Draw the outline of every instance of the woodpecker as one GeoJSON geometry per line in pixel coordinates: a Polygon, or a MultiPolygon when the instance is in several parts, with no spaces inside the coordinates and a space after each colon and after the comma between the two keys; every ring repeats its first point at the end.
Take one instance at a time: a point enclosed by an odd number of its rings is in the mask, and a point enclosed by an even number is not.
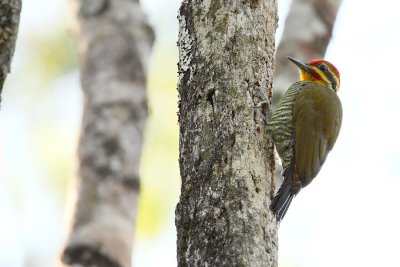
{"type": "Polygon", "coordinates": [[[292,57],[287,58],[294,63],[300,70],[300,80],[289,87],[278,103],[277,109],[272,115],[269,123],[273,140],[282,163],[284,180],[272,202],[271,209],[276,215],[276,219],[278,223],[283,219],[292,200],[296,195],[316,177],[338,137],[342,120],[342,105],[337,95],[340,85],[340,74],[336,67],[328,61],[322,60],[314,60],[307,63],[302,63],[292,57]]]}

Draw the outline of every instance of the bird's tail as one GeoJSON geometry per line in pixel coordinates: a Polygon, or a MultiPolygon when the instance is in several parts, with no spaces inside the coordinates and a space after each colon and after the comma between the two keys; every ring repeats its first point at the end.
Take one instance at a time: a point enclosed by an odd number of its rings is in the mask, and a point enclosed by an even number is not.
{"type": "Polygon", "coordinates": [[[285,170],[284,176],[284,180],[273,200],[271,206],[272,211],[276,214],[276,219],[279,224],[281,220],[282,220],[286,213],[290,205],[292,200],[295,195],[291,192],[292,180],[292,179],[294,172],[294,168],[290,165],[286,171],[285,170]]]}

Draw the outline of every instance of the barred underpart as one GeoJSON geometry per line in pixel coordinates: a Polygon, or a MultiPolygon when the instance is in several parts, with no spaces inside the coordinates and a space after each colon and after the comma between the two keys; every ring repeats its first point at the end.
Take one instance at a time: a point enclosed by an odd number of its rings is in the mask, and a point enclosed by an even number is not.
{"type": "Polygon", "coordinates": [[[300,91],[307,85],[311,83],[307,81],[299,81],[290,86],[280,100],[278,104],[277,108],[272,115],[269,123],[269,127],[271,130],[273,139],[277,150],[281,158],[283,170],[284,170],[289,166],[293,156],[294,140],[294,131],[293,108],[297,96],[300,91]]]}

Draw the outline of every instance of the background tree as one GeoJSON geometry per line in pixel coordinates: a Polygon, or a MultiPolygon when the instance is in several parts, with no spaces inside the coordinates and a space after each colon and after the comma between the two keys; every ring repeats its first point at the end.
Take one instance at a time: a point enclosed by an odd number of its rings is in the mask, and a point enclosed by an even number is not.
{"type": "Polygon", "coordinates": [[[82,60],[81,71],[83,92],[85,97],[85,103],[81,136],[79,147],[78,178],[77,186],[71,190],[78,196],[71,225],[71,230],[62,257],[63,262],[70,265],[79,264],[86,266],[130,266],[139,187],[139,162],[142,144],[143,128],[147,118],[146,73],[149,54],[154,37],[152,29],[148,26],[146,18],[140,8],[138,1],[122,0],[86,1],[77,0],[73,4],[78,15],[80,52],[82,60]]]}
{"type": "Polygon", "coordinates": [[[0,104],[1,102],[1,94],[3,86],[5,80],[7,75],[10,71],[11,60],[14,53],[19,23],[20,18],[21,6],[22,4],[20,0],[12,0],[8,1],[1,1],[0,4],[0,69],[0,104]]]}
{"type": "Polygon", "coordinates": [[[180,169],[182,181],[181,195],[176,210],[176,223],[178,235],[178,266],[277,266],[277,235],[274,217],[268,207],[274,190],[272,178],[274,167],[273,149],[270,137],[266,133],[266,124],[264,118],[268,110],[268,96],[272,88],[275,45],[275,33],[277,25],[276,1],[213,1],[209,3],[198,0],[184,0],[179,11],[179,77],[180,169]],[[262,108],[254,108],[263,101],[267,102],[262,108]]]}
{"type": "Polygon", "coordinates": [[[323,58],[332,36],[332,33],[338,10],[342,0],[323,0],[319,1],[309,0],[293,0],[290,10],[284,24],[284,31],[276,53],[276,70],[274,78],[274,103],[278,102],[281,95],[285,92],[288,87],[298,79],[298,71],[287,59],[288,55],[302,61],[307,62],[313,59],[323,58]]]}

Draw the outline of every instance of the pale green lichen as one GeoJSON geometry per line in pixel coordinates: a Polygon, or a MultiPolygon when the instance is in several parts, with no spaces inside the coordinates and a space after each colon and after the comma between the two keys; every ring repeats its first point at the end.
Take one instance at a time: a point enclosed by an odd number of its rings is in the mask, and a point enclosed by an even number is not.
{"type": "Polygon", "coordinates": [[[220,0],[213,0],[215,1],[211,1],[211,4],[209,10],[209,14],[213,21],[217,20],[216,19],[217,12],[221,9],[221,4],[220,0]]]}
{"type": "Polygon", "coordinates": [[[226,32],[228,25],[229,19],[228,15],[226,15],[217,23],[217,27],[216,25],[215,30],[221,33],[222,33],[226,32]]]}

